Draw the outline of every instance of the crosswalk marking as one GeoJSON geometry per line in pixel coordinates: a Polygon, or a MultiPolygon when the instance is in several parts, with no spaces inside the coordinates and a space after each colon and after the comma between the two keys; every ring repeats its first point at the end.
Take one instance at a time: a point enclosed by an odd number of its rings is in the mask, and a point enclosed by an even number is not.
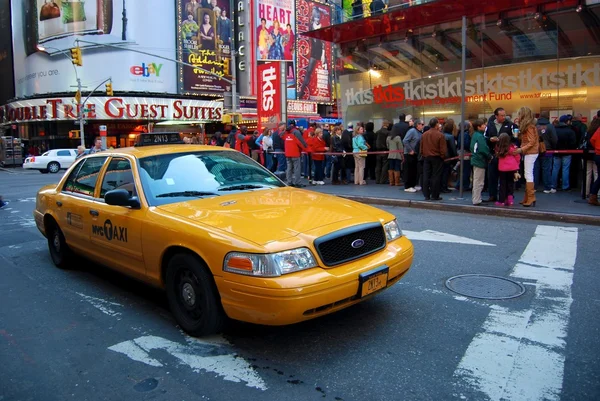
{"type": "Polygon", "coordinates": [[[454,373],[457,385],[475,388],[485,394],[492,400],[559,400],[563,382],[566,339],[572,301],[571,289],[577,252],[577,228],[550,226],[539,226],[512,272],[511,277],[535,285],[535,294],[528,310],[513,310],[499,306],[494,306],[483,325],[482,330],[472,341],[454,373]]]}

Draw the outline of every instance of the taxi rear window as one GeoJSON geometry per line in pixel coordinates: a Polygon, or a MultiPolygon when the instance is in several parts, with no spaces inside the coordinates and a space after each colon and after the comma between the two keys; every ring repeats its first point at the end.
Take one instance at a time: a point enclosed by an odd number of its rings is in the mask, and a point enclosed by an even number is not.
{"type": "Polygon", "coordinates": [[[251,159],[239,152],[225,151],[203,151],[195,152],[159,155],[139,159],[139,166],[140,176],[145,195],[151,205],[170,203],[181,201],[185,198],[226,195],[230,189],[237,190],[258,190],[286,186],[269,171],[251,159]]]}

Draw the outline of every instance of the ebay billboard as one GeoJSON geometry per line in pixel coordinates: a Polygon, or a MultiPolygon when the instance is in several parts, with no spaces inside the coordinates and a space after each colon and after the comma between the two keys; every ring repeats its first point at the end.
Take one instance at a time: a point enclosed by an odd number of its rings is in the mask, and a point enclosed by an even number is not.
{"type": "MultiPolygon", "coordinates": [[[[83,65],[76,69],[85,91],[93,90],[103,79],[112,78],[113,91],[177,93],[177,67],[175,63],[153,56],[132,52],[127,49],[136,49],[170,59],[177,59],[175,45],[177,31],[175,1],[145,0],[142,8],[132,1],[94,0],[78,1],[54,0],[11,0],[12,13],[15,91],[17,97],[32,96],[60,92],[71,92],[75,90],[76,78],[74,67],[68,57],[76,39],[94,43],[81,43],[83,65]]],[[[98,91],[104,91],[103,85],[98,91]]]]}

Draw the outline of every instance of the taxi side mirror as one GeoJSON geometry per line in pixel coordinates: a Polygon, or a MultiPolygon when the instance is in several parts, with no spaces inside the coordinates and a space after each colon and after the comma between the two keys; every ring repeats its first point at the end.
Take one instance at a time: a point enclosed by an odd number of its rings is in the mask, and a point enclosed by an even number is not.
{"type": "Polygon", "coordinates": [[[106,204],[120,206],[130,207],[136,209],[141,207],[139,200],[136,196],[130,196],[129,192],[125,189],[115,189],[110,191],[106,192],[104,199],[106,204]]]}

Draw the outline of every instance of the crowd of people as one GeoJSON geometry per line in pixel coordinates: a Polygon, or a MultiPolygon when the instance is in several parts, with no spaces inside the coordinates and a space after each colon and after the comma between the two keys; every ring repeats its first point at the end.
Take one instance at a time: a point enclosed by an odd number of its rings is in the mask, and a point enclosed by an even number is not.
{"type": "Polygon", "coordinates": [[[470,119],[459,125],[451,119],[441,121],[434,117],[427,121],[400,113],[398,123],[383,121],[377,132],[372,122],[329,125],[312,123],[306,129],[297,126],[294,120],[280,123],[277,128],[251,133],[243,126],[233,128],[224,144],[245,153],[285,180],[288,185],[304,188],[302,177],[308,180],[308,185],[324,185],[326,180],[333,185],[367,185],[367,179],[379,184],[402,187],[408,193],[422,192],[425,200],[437,201],[442,200],[441,194],[458,189],[462,180],[464,190],[472,191],[472,205],[491,203],[501,207],[514,205],[515,190],[525,186],[524,197],[519,203],[527,207],[535,206],[538,186],[547,194],[572,190],[584,166],[586,171],[585,192],[590,204],[598,205],[600,149],[600,110],[588,128],[581,115],[563,115],[551,123],[549,113],[542,111],[537,119],[531,109],[523,106],[512,121],[503,108],[497,108],[489,119],[470,119]],[[465,152],[461,176],[459,154],[463,148],[465,152]],[[488,193],[487,199],[482,198],[483,191],[488,193]]]}

